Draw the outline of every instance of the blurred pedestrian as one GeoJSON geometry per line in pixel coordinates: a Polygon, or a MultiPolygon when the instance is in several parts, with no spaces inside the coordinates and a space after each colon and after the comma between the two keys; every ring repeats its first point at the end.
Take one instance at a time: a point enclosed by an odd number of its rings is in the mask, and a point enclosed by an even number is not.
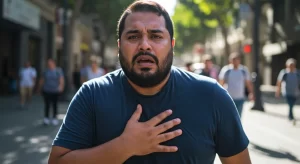
{"type": "Polygon", "coordinates": [[[105,74],[105,70],[99,66],[101,62],[100,58],[98,56],[92,55],[90,58],[90,63],[91,63],[90,67],[86,68],[85,71],[87,71],[83,74],[82,75],[81,79],[82,83],[83,83],[92,79],[100,77],[104,75],[105,74]]]}
{"type": "Polygon", "coordinates": [[[278,74],[277,84],[276,97],[280,97],[280,93],[282,93],[282,94],[285,98],[289,107],[289,114],[288,116],[289,120],[293,121],[295,125],[295,119],[293,113],[293,108],[299,95],[300,79],[300,71],[296,69],[296,60],[292,58],[291,58],[286,61],[286,68],[280,71],[279,76],[278,74]]]}
{"type": "Polygon", "coordinates": [[[30,62],[29,61],[25,63],[24,67],[21,68],[19,73],[19,77],[20,95],[20,100],[21,108],[23,108],[31,102],[32,95],[34,86],[35,86],[36,78],[37,74],[35,68],[32,67],[30,62]]]}
{"type": "Polygon", "coordinates": [[[118,22],[118,34],[119,59],[122,69],[118,70],[96,79],[91,80],[85,83],[73,98],[63,123],[53,143],[53,147],[50,155],[49,164],[62,163],[81,163],[90,164],[94,163],[109,164],[139,164],[143,163],[160,164],[212,164],[217,153],[224,164],[251,164],[247,148],[249,141],[243,129],[237,112],[232,100],[225,90],[213,79],[204,77],[172,66],[175,42],[172,21],[168,13],[159,3],[147,0],[133,2],[125,11],[118,22]]]}
{"type": "Polygon", "coordinates": [[[204,55],[202,59],[204,64],[204,68],[200,69],[200,70],[199,74],[205,76],[210,77],[216,79],[218,79],[219,70],[218,69],[214,64],[212,60],[212,56],[208,54],[204,55]]]}
{"type": "Polygon", "coordinates": [[[192,72],[194,71],[192,67],[193,65],[193,63],[191,62],[187,62],[189,63],[186,63],[185,67],[187,71],[192,72]]]}
{"type": "Polygon", "coordinates": [[[62,69],[57,67],[55,61],[52,59],[48,59],[47,64],[47,68],[43,74],[40,80],[39,87],[39,91],[43,91],[42,92],[44,98],[44,102],[45,108],[44,106],[45,111],[44,116],[44,124],[48,126],[51,122],[53,125],[58,125],[57,115],[58,111],[58,101],[59,95],[63,92],[64,86],[64,77],[62,69]],[[51,105],[53,110],[52,114],[53,114],[51,119],[50,117],[50,111],[51,105]]]}
{"type": "Polygon", "coordinates": [[[226,88],[231,97],[232,97],[235,104],[240,115],[241,116],[242,115],[243,105],[246,98],[245,95],[245,85],[247,88],[249,93],[248,94],[248,99],[250,100],[254,100],[253,89],[253,85],[251,81],[250,75],[247,67],[241,64],[240,54],[238,53],[233,53],[229,56],[229,60],[230,64],[223,67],[220,72],[219,77],[219,83],[226,88]]]}

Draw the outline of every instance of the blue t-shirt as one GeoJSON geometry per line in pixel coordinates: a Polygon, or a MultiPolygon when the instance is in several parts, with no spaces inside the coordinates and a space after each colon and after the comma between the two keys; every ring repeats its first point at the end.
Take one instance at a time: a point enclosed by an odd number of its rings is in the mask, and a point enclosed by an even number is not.
{"type": "Polygon", "coordinates": [[[138,104],[142,104],[143,112],[140,121],[145,122],[160,113],[168,109],[173,109],[173,114],[163,121],[165,122],[175,118],[181,118],[181,123],[170,130],[180,129],[179,128],[183,130],[183,134],[178,137],[164,143],[164,145],[178,146],[179,150],[173,153],[154,153],[144,156],[135,156],[128,159],[124,164],[164,164],[168,163],[177,164],[213,164],[216,154],[222,157],[229,157],[238,154],[247,148],[249,141],[243,130],[238,113],[232,100],[229,95],[215,80],[199,75],[187,72],[172,66],[170,78],[167,83],[160,92],[152,96],[146,96],[138,94],[131,86],[128,82],[122,70],[118,70],[101,77],[85,83],[74,97],[70,105],[63,123],[53,143],[54,146],[59,146],[73,150],[95,147],[111,140],[121,135],[125,127],[127,122],[135,110],[138,104]]]}
{"type": "Polygon", "coordinates": [[[60,68],[56,68],[52,70],[48,69],[43,73],[44,82],[43,87],[43,91],[48,92],[55,93],[59,92],[60,78],[63,77],[63,72],[60,68]]]}

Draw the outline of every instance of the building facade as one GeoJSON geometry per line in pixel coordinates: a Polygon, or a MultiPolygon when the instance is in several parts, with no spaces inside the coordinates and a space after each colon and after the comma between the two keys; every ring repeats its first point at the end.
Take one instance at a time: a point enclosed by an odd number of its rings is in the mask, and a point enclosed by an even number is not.
{"type": "MultiPolygon", "coordinates": [[[[268,18],[269,26],[268,25],[269,33],[269,37],[267,42],[263,45],[263,49],[262,51],[266,62],[265,67],[265,71],[271,76],[266,76],[264,81],[265,81],[267,85],[276,85],[277,77],[281,69],[285,68],[285,61],[289,58],[294,58],[300,62],[300,0],[272,0],[270,2],[271,6],[269,10],[268,18]]],[[[298,68],[300,68],[299,65],[298,63],[298,68]]]]}
{"type": "Polygon", "coordinates": [[[33,0],[0,0],[0,11],[1,15],[0,20],[0,82],[0,94],[6,94],[10,92],[11,82],[17,79],[19,71],[26,61],[30,61],[37,71],[39,77],[41,73],[45,68],[46,64],[45,65],[46,58],[53,57],[55,56],[55,5],[47,1],[33,0]]]}

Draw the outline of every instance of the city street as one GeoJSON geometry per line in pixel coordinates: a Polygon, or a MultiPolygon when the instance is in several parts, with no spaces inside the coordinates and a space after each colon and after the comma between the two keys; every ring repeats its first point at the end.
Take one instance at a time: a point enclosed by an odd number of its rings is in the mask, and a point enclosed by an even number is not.
{"type": "MultiPolygon", "coordinates": [[[[266,113],[250,110],[252,103],[246,103],[242,119],[245,130],[251,142],[249,148],[253,164],[300,164],[300,106],[296,105],[295,115],[299,122],[294,127],[291,121],[289,122],[286,116],[288,112],[287,107],[282,101],[271,97],[264,97],[266,113]]],[[[50,126],[46,127],[42,125],[43,105],[40,97],[36,96],[29,110],[21,110],[18,108],[17,97],[9,98],[0,98],[1,107],[0,108],[1,113],[0,118],[0,139],[1,143],[0,152],[0,164],[43,164],[47,163],[48,155],[52,141],[59,127],[50,126]]],[[[60,114],[59,119],[62,120],[68,104],[63,102],[59,107],[60,109],[60,114]]],[[[215,163],[220,164],[218,158],[215,163]]]]}

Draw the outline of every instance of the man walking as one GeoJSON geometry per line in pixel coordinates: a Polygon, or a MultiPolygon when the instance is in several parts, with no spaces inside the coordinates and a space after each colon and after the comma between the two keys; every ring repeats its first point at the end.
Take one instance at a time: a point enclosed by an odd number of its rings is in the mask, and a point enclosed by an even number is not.
{"type": "Polygon", "coordinates": [[[276,97],[280,97],[280,92],[284,96],[288,104],[289,108],[289,114],[288,116],[289,120],[293,121],[294,125],[296,122],[293,113],[293,108],[295,104],[296,100],[299,95],[300,77],[300,73],[296,68],[296,60],[292,58],[291,58],[286,61],[286,68],[282,70],[281,71],[278,76],[277,85],[276,97]]]}
{"type": "Polygon", "coordinates": [[[225,87],[232,98],[235,104],[240,116],[242,115],[243,106],[245,99],[245,85],[247,88],[249,93],[248,97],[250,101],[254,99],[253,92],[253,87],[247,67],[240,64],[241,63],[240,58],[240,54],[236,53],[232,53],[229,57],[230,63],[229,65],[223,67],[219,75],[219,81],[221,85],[225,87]]]}
{"type": "Polygon", "coordinates": [[[25,65],[26,66],[22,68],[19,73],[20,81],[20,103],[22,108],[24,108],[26,104],[31,102],[32,95],[34,86],[35,86],[36,78],[36,72],[35,68],[32,67],[30,62],[26,62],[25,65]]]}
{"type": "Polygon", "coordinates": [[[243,130],[237,111],[229,95],[215,80],[179,69],[172,66],[175,42],[173,35],[173,26],[170,16],[162,6],[155,2],[148,1],[136,1],[126,9],[119,20],[118,29],[118,35],[119,59],[122,69],[84,83],[71,102],[63,124],[54,141],[48,164],[78,163],[93,164],[139,164],[143,163],[154,164],[213,164],[217,152],[224,164],[251,164],[247,148],[249,141],[243,130]]]}

